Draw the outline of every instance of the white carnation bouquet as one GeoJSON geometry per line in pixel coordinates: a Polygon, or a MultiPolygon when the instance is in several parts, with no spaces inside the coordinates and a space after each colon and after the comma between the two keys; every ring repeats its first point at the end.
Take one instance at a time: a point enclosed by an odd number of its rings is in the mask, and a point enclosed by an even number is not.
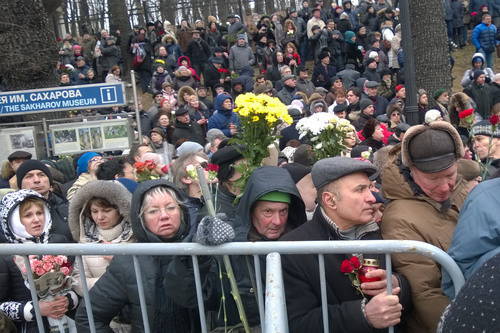
{"type": "Polygon", "coordinates": [[[335,115],[330,113],[320,112],[302,119],[297,123],[296,127],[299,133],[299,139],[307,138],[314,152],[315,161],[330,157],[340,156],[342,151],[346,149],[344,142],[348,133],[352,132],[352,126],[348,120],[339,118],[335,115]]]}

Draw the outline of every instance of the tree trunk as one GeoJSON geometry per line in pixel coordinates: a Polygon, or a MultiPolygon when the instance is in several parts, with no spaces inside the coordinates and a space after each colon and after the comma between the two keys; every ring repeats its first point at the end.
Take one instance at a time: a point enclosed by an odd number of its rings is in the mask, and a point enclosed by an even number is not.
{"type": "Polygon", "coordinates": [[[85,32],[89,32],[92,33],[92,29],[91,24],[88,13],[90,13],[89,5],[88,4],[87,0],[80,0],[79,3],[79,14],[80,12],[79,19],[79,30],[81,37],[85,32]]]}
{"type": "Polygon", "coordinates": [[[139,23],[140,26],[145,27],[146,27],[146,21],[145,23],[144,13],[141,2],[140,0],[133,0],[136,11],[137,19],[139,23]]]}
{"type": "Polygon", "coordinates": [[[128,37],[132,30],[131,30],[129,18],[125,1],[121,0],[108,0],[109,8],[110,26],[117,26],[120,31],[121,39],[120,50],[121,48],[122,56],[124,61],[123,66],[123,72],[126,78],[130,78],[130,72],[132,60],[131,56],[129,52],[128,37]]]}
{"type": "MultiPolygon", "coordinates": [[[[0,36],[0,55],[0,75],[6,88],[10,91],[34,89],[53,87],[58,85],[59,79],[56,73],[57,53],[57,45],[55,35],[49,23],[47,14],[41,0],[0,0],[1,5],[0,36]],[[36,57],[32,56],[36,49],[36,57]]],[[[25,120],[35,120],[45,118],[54,118],[64,116],[55,112],[25,116],[25,120]]]]}
{"type": "Polygon", "coordinates": [[[440,88],[451,90],[452,85],[452,81],[450,61],[450,53],[447,38],[445,23],[443,19],[444,15],[444,7],[442,2],[437,3],[435,0],[409,0],[412,33],[414,49],[409,52],[404,49],[404,54],[405,58],[413,55],[415,66],[415,73],[405,73],[405,78],[408,79],[415,77],[417,89],[422,89],[426,90],[429,101],[429,106],[435,105],[432,100],[433,92],[440,88]]]}
{"type": "Polygon", "coordinates": [[[54,33],[49,24],[46,12],[40,0],[0,0],[2,4],[0,26],[0,55],[0,76],[3,77],[3,82],[8,90],[34,89],[57,86],[59,81],[56,73],[57,51],[57,45],[54,33]],[[36,49],[36,58],[32,55],[36,49]]]}
{"type": "Polygon", "coordinates": [[[266,11],[265,13],[269,15],[273,13],[274,13],[274,1],[272,0],[265,0],[265,7],[266,11]]]}

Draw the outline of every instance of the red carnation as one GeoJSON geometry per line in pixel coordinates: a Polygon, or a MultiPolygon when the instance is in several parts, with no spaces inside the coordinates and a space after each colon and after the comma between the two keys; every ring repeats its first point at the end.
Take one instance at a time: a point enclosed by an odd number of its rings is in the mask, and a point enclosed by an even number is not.
{"type": "Polygon", "coordinates": [[[473,109],[471,108],[472,109],[468,109],[461,111],[463,112],[460,112],[458,116],[459,116],[459,118],[463,119],[473,114],[473,109]]]}
{"type": "Polygon", "coordinates": [[[164,165],[161,170],[161,171],[163,174],[167,174],[171,165],[164,165]]]}
{"type": "Polygon", "coordinates": [[[359,269],[361,266],[360,262],[358,257],[354,256],[352,257],[351,257],[350,261],[352,264],[355,270],[359,269]]]}
{"type": "MultiPolygon", "coordinates": [[[[353,266],[350,261],[346,260],[344,260],[340,268],[340,271],[347,274],[353,272],[354,270],[353,266]]],[[[358,262],[359,264],[359,261],[358,262]]]]}
{"type": "Polygon", "coordinates": [[[212,164],[208,164],[206,169],[204,170],[209,171],[218,172],[219,168],[219,166],[215,164],[211,163],[212,164]]]}
{"type": "Polygon", "coordinates": [[[492,126],[497,126],[499,122],[499,116],[495,114],[493,115],[489,118],[489,120],[492,126]]]}

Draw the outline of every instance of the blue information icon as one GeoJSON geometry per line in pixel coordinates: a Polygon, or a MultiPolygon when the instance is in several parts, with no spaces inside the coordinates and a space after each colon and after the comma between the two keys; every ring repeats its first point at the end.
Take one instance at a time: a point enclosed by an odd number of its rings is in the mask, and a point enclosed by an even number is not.
{"type": "Polygon", "coordinates": [[[115,103],[117,102],[117,98],[116,89],[115,87],[102,87],[104,88],[100,88],[101,94],[101,99],[103,104],[108,103],[115,103]]]}

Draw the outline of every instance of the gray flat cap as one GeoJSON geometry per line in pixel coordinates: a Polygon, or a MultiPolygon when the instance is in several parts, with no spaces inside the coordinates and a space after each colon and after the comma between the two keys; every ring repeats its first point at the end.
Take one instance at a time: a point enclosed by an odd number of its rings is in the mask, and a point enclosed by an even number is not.
{"type": "Polygon", "coordinates": [[[335,157],[323,159],[315,163],[311,171],[312,179],[316,189],[318,189],[344,176],[358,172],[365,172],[370,179],[375,178],[378,174],[378,170],[373,164],[348,157],[335,157]]]}
{"type": "Polygon", "coordinates": [[[365,85],[367,89],[368,88],[377,88],[379,85],[380,84],[375,81],[367,81],[365,85]]]}

